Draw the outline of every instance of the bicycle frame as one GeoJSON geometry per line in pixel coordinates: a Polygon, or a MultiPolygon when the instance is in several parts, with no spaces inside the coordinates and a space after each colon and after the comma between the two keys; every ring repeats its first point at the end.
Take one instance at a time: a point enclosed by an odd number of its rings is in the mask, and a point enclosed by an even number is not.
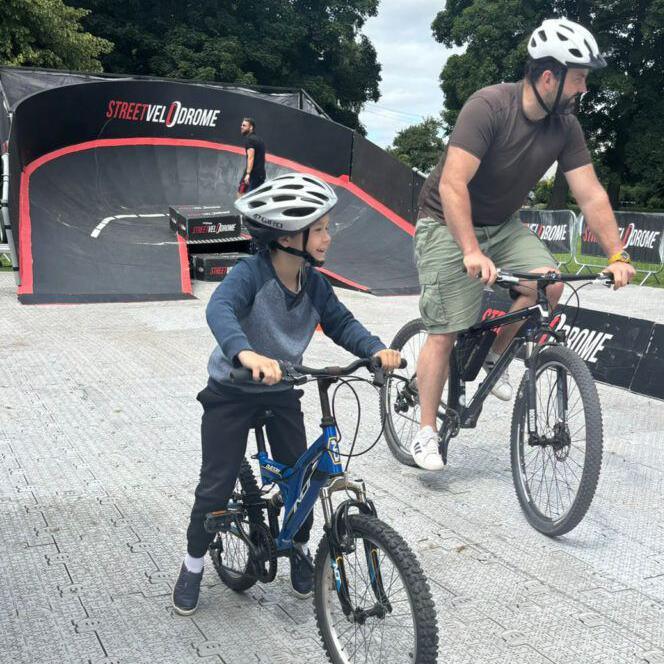
{"type": "MultiPolygon", "coordinates": [[[[285,511],[282,528],[278,526],[278,506],[269,500],[263,500],[267,507],[270,530],[276,543],[277,555],[287,555],[293,546],[293,539],[314,507],[316,499],[320,496],[325,520],[324,530],[329,543],[331,564],[337,594],[344,613],[349,616],[353,611],[348,589],[343,558],[343,544],[337,541],[335,523],[341,510],[334,511],[331,497],[333,493],[340,491],[355,493],[355,500],[347,500],[343,502],[358,508],[361,512],[375,514],[373,504],[367,499],[364,481],[348,479],[342,467],[338,443],[339,433],[329,402],[328,389],[338,378],[321,376],[317,380],[322,412],[321,426],[324,432],[303,454],[293,466],[287,466],[270,458],[266,450],[262,422],[255,427],[258,450],[256,457],[259,462],[263,487],[275,483],[280,487],[280,495],[285,511]]],[[[381,606],[391,611],[391,606],[386,599],[376,548],[365,541],[364,548],[373,591],[381,606]]],[[[363,620],[374,610],[382,611],[374,608],[362,615],[355,615],[354,619],[363,620]]]]}
{"type": "MultiPolygon", "coordinates": [[[[526,346],[526,366],[530,368],[533,364],[530,360],[535,350],[536,339],[544,334],[554,335],[553,331],[545,326],[550,316],[547,304],[539,303],[495,318],[483,321],[474,325],[461,335],[480,333],[521,321],[530,320],[535,324],[522,336],[516,336],[499,358],[480,386],[469,404],[465,405],[465,382],[462,378],[456,362],[450,362],[450,371],[447,409],[454,411],[458,417],[458,423],[461,428],[475,428],[485,400],[506,368],[523,347],[526,346]]],[[[445,420],[447,413],[439,411],[439,416],[445,420]]]]}
{"type": "Polygon", "coordinates": [[[323,426],[323,433],[305,452],[293,466],[287,466],[269,458],[265,448],[265,439],[261,428],[256,429],[258,448],[258,458],[263,486],[275,483],[279,486],[285,510],[283,525],[275,538],[278,553],[290,550],[293,544],[293,536],[297,533],[312,510],[316,501],[324,487],[328,485],[331,479],[344,475],[338,445],[338,431],[335,423],[323,426]]]}

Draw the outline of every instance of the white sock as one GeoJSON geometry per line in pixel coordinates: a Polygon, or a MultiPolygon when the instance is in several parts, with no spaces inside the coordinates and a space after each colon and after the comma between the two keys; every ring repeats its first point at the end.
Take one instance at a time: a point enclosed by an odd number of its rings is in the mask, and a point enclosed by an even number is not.
{"type": "Polygon", "coordinates": [[[187,553],[185,557],[184,562],[185,566],[189,572],[198,574],[202,572],[204,565],[204,556],[199,558],[192,557],[187,553]]]}
{"type": "Polygon", "coordinates": [[[296,542],[295,541],[294,546],[305,556],[309,555],[309,551],[308,542],[302,542],[304,543],[296,542]]]}

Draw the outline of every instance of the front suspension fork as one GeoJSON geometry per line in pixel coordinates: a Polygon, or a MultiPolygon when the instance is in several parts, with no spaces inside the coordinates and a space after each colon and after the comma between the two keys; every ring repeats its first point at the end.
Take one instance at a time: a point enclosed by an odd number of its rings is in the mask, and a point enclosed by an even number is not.
{"type": "MultiPolygon", "coordinates": [[[[371,609],[367,612],[354,609],[351,600],[344,560],[344,545],[338,539],[337,534],[342,526],[343,532],[347,532],[348,524],[337,524],[336,521],[340,520],[347,511],[342,509],[343,503],[335,512],[332,503],[331,494],[337,491],[350,491],[354,493],[356,498],[351,504],[357,507],[361,512],[375,515],[375,509],[371,502],[367,500],[365,484],[360,480],[350,480],[344,475],[335,478],[325,487],[321,491],[321,499],[325,521],[325,530],[328,541],[331,565],[335,581],[335,587],[344,615],[353,616],[354,620],[362,620],[375,612],[371,609]]],[[[378,556],[378,549],[364,539],[364,550],[373,592],[383,611],[391,609],[384,589],[378,556]]],[[[346,547],[353,546],[349,542],[346,547]]]]}

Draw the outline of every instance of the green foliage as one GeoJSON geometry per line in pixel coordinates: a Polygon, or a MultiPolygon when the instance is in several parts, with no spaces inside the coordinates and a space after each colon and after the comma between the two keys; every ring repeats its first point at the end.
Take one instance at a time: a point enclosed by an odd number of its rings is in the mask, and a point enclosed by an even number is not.
{"type": "Polygon", "coordinates": [[[442,127],[442,122],[430,117],[418,124],[413,125],[399,132],[393,141],[393,145],[387,148],[388,152],[409,166],[427,173],[437,162],[440,157],[444,147],[443,141],[439,134],[442,127]]]}
{"type": "Polygon", "coordinates": [[[438,14],[432,25],[435,38],[447,46],[466,46],[466,52],[449,58],[439,78],[447,101],[443,116],[448,133],[453,126],[459,111],[470,94],[481,87],[503,81],[517,80],[522,74],[526,58],[526,44],[529,34],[544,18],[563,16],[587,26],[595,35],[610,65],[589,77],[589,90],[580,103],[579,118],[598,163],[600,175],[616,205],[620,198],[620,187],[624,184],[645,186],[651,189],[653,198],[664,198],[664,97],[661,93],[664,83],[664,0],[582,0],[448,0],[445,9],[438,14]]]}
{"type": "Polygon", "coordinates": [[[15,66],[29,66],[90,71],[101,71],[100,56],[109,53],[114,45],[110,42],[83,31],[81,21],[89,12],[83,9],[72,8],[64,4],[62,0],[1,0],[0,5],[0,64],[15,66]]]}
{"type": "Polygon", "coordinates": [[[355,128],[360,127],[358,115],[365,101],[379,99],[380,68],[373,45],[360,31],[366,19],[376,14],[378,0],[253,0],[219,2],[215,0],[164,0],[158,3],[146,0],[77,0],[78,4],[93,11],[84,21],[88,29],[115,42],[115,50],[103,59],[104,69],[113,72],[220,81],[237,84],[300,87],[305,88],[333,119],[355,128]]]}

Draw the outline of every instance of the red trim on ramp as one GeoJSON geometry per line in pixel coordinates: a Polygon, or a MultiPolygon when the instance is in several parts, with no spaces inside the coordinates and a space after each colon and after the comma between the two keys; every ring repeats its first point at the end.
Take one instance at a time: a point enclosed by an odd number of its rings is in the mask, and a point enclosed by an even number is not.
{"type": "Polygon", "coordinates": [[[178,248],[180,261],[181,283],[182,293],[189,295],[193,295],[189,265],[188,251],[185,239],[178,233],[176,233],[178,241],[178,248]]]}
{"type": "MultiPolygon", "coordinates": [[[[246,152],[242,147],[202,140],[146,137],[120,139],[99,139],[61,148],[35,159],[23,169],[20,190],[19,217],[19,273],[21,284],[18,288],[18,295],[33,295],[33,264],[31,244],[31,225],[29,195],[29,183],[31,175],[40,167],[53,160],[69,154],[96,148],[147,145],[182,146],[218,150],[242,155],[246,152]]],[[[416,228],[411,224],[351,182],[347,174],[336,177],[293,161],[266,153],[266,161],[301,172],[312,174],[331,184],[345,188],[412,237],[416,228]]],[[[186,244],[178,235],[182,290],[183,294],[192,295],[192,287],[189,272],[186,244]]],[[[369,288],[325,269],[321,269],[322,272],[355,289],[366,292],[371,292],[369,288]]]]}
{"type": "Polygon", "coordinates": [[[324,274],[343,283],[352,288],[365,292],[370,292],[370,288],[355,282],[340,275],[326,268],[320,267],[319,266],[318,270],[324,274]]]}

